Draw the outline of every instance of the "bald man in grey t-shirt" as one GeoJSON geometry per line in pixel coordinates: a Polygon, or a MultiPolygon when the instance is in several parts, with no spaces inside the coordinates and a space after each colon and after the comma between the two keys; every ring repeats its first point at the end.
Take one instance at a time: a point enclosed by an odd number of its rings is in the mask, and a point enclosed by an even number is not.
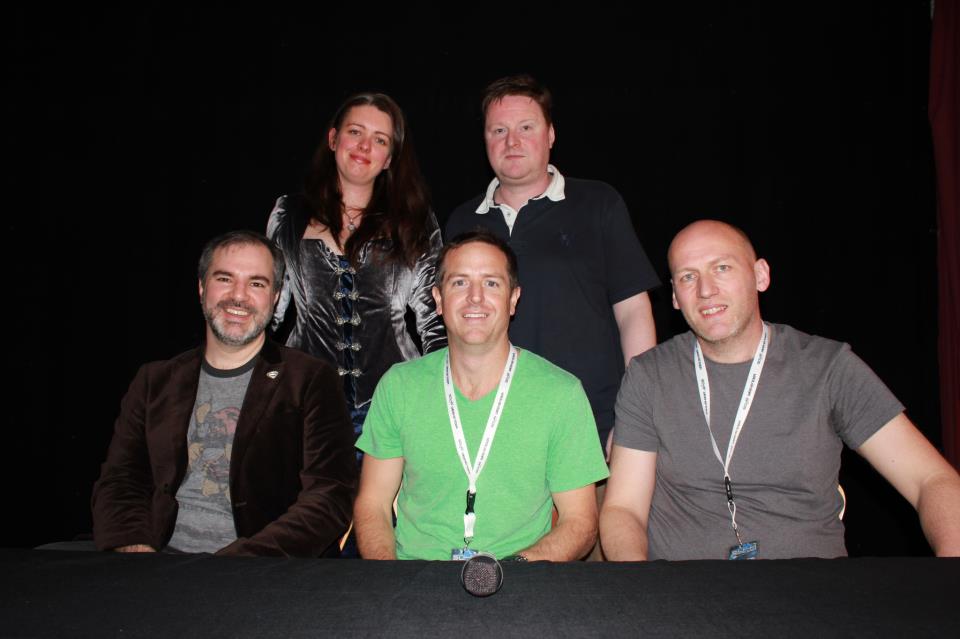
{"type": "Polygon", "coordinates": [[[960,477],[904,415],[902,406],[861,360],[842,344],[761,321],[758,295],[770,285],[770,266],[756,255],[745,233],[722,222],[699,221],[680,231],[668,250],[674,307],[680,310],[692,330],[632,359],[618,396],[610,478],[600,520],[601,543],[608,560],[726,558],[735,559],[845,556],[837,479],[843,442],[861,454],[917,509],[927,540],[938,556],[960,556],[960,477]]]}
{"type": "MultiPolygon", "coordinates": [[[[855,449],[904,409],[872,371],[845,344],[804,334],[786,325],[769,324],[770,346],[761,375],[762,392],[758,392],[731,460],[730,475],[736,490],[737,522],[745,541],[758,541],[760,557],[834,557],[846,555],[840,512],[844,503],[836,485],[843,443],[855,449]]],[[[695,336],[688,331],[631,364],[618,397],[615,442],[620,447],[657,452],[656,483],[648,521],[649,559],[722,559],[737,541],[726,502],[723,467],[714,455],[697,388],[693,355],[695,336]]],[[[725,364],[706,360],[712,403],[711,426],[721,454],[725,454],[751,361],[725,364]]]]}

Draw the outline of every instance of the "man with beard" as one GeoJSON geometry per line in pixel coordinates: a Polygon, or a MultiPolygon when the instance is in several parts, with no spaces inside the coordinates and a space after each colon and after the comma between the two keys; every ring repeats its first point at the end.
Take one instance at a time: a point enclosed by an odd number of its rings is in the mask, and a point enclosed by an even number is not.
{"type": "Polygon", "coordinates": [[[263,334],[276,302],[285,264],[278,250],[264,235],[248,231],[233,231],[209,241],[198,264],[199,293],[206,324],[206,343],[171,360],[150,363],[141,367],[121,405],[112,441],[92,498],[95,543],[99,549],[123,552],[152,552],[158,550],[229,555],[321,556],[337,553],[337,542],[349,527],[357,478],[352,432],[337,373],[316,358],[272,343],[263,334]]]}

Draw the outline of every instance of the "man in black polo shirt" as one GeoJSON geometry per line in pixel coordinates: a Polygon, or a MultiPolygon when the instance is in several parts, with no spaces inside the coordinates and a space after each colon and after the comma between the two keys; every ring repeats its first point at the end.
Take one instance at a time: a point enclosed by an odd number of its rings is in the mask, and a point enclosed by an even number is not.
{"type": "Polygon", "coordinates": [[[656,344],[655,329],[647,291],[660,283],[636,237],[624,201],[614,189],[605,183],[567,178],[547,162],[556,135],[551,120],[551,97],[549,91],[528,75],[502,78],[487,86],[482,103],[485,120],[484,134],[489,162],[496,176],[483,194],[464,203],[451,214],[445,229],[447,239],[480,226],[507,240],[517,255],[525,293],[509,330],[511,342],[536,353],[579,377],[589,398],[600,433],[600,443],[605,443],[614,423],[614,405],[626,361],[656,344]]]}

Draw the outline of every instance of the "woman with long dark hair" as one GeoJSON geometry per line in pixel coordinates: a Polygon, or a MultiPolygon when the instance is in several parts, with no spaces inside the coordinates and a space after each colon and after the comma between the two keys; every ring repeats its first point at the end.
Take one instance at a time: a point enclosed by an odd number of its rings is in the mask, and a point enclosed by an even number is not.
{"type": "Polygon", "coordinates": [[[273,323],[279,325],[293,300],[297,319],[285,343],[332,363],[339,371],[358,436],[376,384],[391,365],[446,345],[443,323],[437,315],[431,289],[434,283],[434,262],[442,244],[438,224],[428,204],[425,186],[414,154],[402,111],[390,97],[377,93],[360,93],[346,100],[332,117],[327,136],[316,151],[302,195],[280,197],[269,219],[267,233],[284,251],[287,273],[273,323]],[[407,311],[412,315],[419,346],[408,328],[407,311]]]}

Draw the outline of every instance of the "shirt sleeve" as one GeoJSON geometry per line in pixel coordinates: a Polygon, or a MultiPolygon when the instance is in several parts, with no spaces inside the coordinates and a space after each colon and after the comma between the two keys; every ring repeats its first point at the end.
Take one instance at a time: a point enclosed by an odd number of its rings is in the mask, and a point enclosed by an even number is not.
{"type": "Polygon", "coordinates": [[[654,387],[646,366],[649,356],[633,359],[628,367],[619,391],[615,407],[615,420],[614,443],[622,447],[652,452],[658,452],[660,443],[655,426],[651,391],[654,387]]]}
{"type": "Polygon", "coordinates": [[[415,281],[409,304],[415,315],[417,330],[420,337],[423,354],[429,353],[444,347],[447,343],[445,327],[441,317],[436,312],[436,307],[432,292],[435,282],[435,267],[437,258],[442,247],[441,233],[434,214],[428,212],[427,230],[429,234],[429,248],[418,260],[415,266],[415,281]]]}
{"type": "Polygon", "coordinates": [[[557,396],[565,398],[558,403],[556,414],[560,418],[558,426],[552,433],[549,444],[550,448],[547,464],[547,478],[549,489],[553,493],[576,489],[604,479],[609,476],[593,415],[589,402],[579,381],[573,379],[569,391],[557,396]]]}
{"type": "MultiPolygon", "coordinates": [[[[443,233],[443,239],[445,243],[462,233],[477,228],[485,227],[485,223],[490,221],[490,214],[483,215],[479,215],[474,212],[479,204],[480,199],[475,197],[470,200],[458,206],[447,216],[443,233]]],[[[495,212],[498,216],[500,212],[495,212]]]]}
{"type": "Polygon", "coordinates": [[[398,382],[395,368],[391,368],[381,379],[376,388],[369,411],[364,423],[363,430],[355,445],[358,449],[379,459],[403,457],[403,450],[399,427],[403,413],[403,403],[400,391],[402,384],[398,382]]]}
{"type": "Polygon", "coordinates": [[[831,406],[831,418],[836,432],[850,448],[856,449],[891,420],[903,411],[904,407],[880,379],[851,349],[848,344],[843,344],[830,369],[827,383],[831,406]]]}
{"type": "MultiPolygon", "coordinates": [[[[282,323],[291,300],[291,263],[284,251],[285,267],[284,276],[278,300],[271,323],[271,329],[276,330],[282,323]]],[[[286,196],[281,196],[276,202],[274,207],[269,216],[266,235],[283,250],[283,245],[280,236],[282,225],[289,222],[286,213],[286,196]]]]}
{"type": "Polygon", "coordinates": [[[648,257],[636,236],[627,207],[621,196],[611,189],[611,200],[605,208],[605,213],[602,224],[608,300],[611,306],[619,302],[660,285],[660,281],[648,257]]]}
{"type": "Polygon", "coordinates": [[[145,427],[148,417],[149,367],[145,364],[139,370],[121,404],[120,414],[115,423],[114,432],[100,476],[93,489],[92,501],[93,533],[97,548],[103,550],[134,544],[158,544],[151,527],[151,502],[155,488],[153,484],[145,427]]]}

